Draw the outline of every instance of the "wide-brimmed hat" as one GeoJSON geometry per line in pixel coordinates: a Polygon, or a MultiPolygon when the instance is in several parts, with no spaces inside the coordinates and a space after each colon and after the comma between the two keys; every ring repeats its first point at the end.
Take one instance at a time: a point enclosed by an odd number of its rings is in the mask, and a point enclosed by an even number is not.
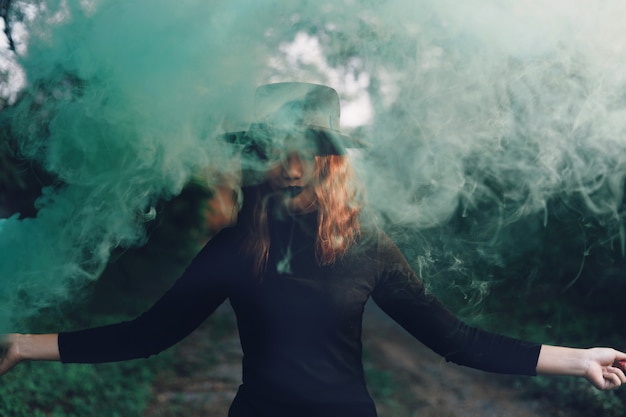
{"type": "Polygon", "coordinates": [[[335,89],[323,85],[298,82],[282,82],[259,86],[256,90],[253,105],[253,120],[248,129],[244,131],[228,132],[222,136],[228,142],[241,144],[248,153],[255,153],[262,158],[269,158],[270,151],[286,146],[286,141],[292,138],[298,138],[317,155],[344,155],[347,148],[362,147],[360,142],[341,132],[340,125],[340,99],[335,89]]]}

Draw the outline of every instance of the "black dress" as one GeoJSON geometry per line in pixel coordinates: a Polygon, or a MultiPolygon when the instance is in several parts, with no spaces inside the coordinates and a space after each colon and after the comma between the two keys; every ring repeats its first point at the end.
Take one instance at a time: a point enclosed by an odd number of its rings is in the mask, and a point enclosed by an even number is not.
{"type": "Polygon", "coordinates": [[[365,303],[371,297],[389,315],[419,340],[451,362],[492,372],[534,375],[540,346],[476,329],[461,322],[428,292],[392,241],[383,232],[365,226],[360,241],[332,266],[318,266],[314,253],[317,213],[270,219],[271,243],[267,272],[260,278],[251,273],[251,260],[242,254],[242,245],[247,229],[242,225],[223,230],[202,249],[179,280],[151,309],[134,320],[103,327],[59,334],[59,347],[62,361],[88,363],[125,360],[153,355],[175,344],[191,332],[228,297],[236,314],[243,354],[243,380],[229,413],[230,417],[358,417],[376,417],[375,407],[366,387],[361,359],[361,326],[365,303]]]}

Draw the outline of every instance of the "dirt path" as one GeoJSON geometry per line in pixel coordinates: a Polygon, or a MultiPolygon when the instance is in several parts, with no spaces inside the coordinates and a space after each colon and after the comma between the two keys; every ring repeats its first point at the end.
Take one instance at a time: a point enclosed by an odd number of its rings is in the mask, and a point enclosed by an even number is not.
{"type": "MultiPolygon", "coordinates": [[[[515,378],[485,373],[447,363],[417,342],[376,308],[368,308],[364,328],[364,347],[366,355],[366,368],[374,386],[373,394],[381,417],[582,417],[573,410],[558,409],[547,400],[526,398],[515,385],[515,378]]],[[[178,346],[180,358],[173,368],[159,375],[153,387],[154,398],[144,417],[225,417],[240,380],[240,365],[241,353],[230,307],[220,308],[210,320],[178,346]]]]}

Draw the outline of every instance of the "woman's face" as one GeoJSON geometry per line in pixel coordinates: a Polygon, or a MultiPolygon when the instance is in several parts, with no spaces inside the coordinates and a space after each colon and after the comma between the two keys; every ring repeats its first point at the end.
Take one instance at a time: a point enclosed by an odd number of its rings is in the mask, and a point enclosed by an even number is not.
{"type": "Polygon", "coordinates": [[[293,213],[301,214],[313,211],[317,208],[317,200],[314,189],[315,156],[312,152],[292,151],[286,152],[282,158],[275,163],[271,164],[267,172],[268,182],[270,186],[278,195],[287,210],[293,213]]]}

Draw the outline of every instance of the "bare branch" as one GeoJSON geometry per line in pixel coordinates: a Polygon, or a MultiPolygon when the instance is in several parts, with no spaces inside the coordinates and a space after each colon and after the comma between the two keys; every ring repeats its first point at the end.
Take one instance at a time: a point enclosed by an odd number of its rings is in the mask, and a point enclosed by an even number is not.
{"type": "Polygon", "coordinates": [[[9,47],[11,51],[15,52],[15,45],[12,36],[10,26],[9,11],[11,3],[11,0],[0,0],[0,16],[4,21],[5,24],[4,31],[9,43],[9,47]]]}

